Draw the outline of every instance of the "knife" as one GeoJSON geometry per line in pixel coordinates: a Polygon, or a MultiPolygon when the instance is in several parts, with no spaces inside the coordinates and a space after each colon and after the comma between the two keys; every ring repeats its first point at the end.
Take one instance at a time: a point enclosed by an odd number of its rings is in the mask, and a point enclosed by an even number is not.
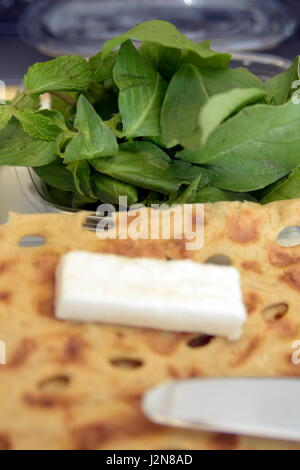
{"type": "Polygon", "coordinates": [[[252,378],[202,378],[172,381],[156,386],[145,393],[142,402],[143,411],[149,419],[159,424],[209,431],[240,434],[268,438],[300,441],[300,380],[296,378],[252,378]]]}

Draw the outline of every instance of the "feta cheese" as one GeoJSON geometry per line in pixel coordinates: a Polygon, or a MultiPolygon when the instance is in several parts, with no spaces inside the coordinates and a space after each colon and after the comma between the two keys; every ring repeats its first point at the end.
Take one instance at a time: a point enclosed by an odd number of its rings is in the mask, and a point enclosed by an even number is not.
{"type": "Polygon", "coordinates": [[[91,322],[103,322],[113,324],[152,328],[174,331],[201,333],[224,336],[231,340],[239,338],[246,318],[246,313],[241,294],[239,274],[238,270],[232,267],[196,263],[190,260],[166,261],[147,258],[130,258],[114,255],[75,251],[63,256],[57,269],[56,282],[56,315],[57,319],[91,322]]]}

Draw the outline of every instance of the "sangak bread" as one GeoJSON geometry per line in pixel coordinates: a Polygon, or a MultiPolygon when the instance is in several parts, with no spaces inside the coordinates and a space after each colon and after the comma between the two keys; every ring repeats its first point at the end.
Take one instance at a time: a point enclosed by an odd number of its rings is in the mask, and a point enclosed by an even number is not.
{"type": "Polygon", "coordinates": [[[300,337],[300,246],[285,249],[276,243],[278,233],[287,226],[298,225],[300,221],[300,199],[263,206],[251,203],[219,203],[205,205],[205,245],[198,251],[185,251],[185,240],[99,240],[94,233],[82,228],[87,213],[72,215],[22,215],[11,214],[9,223],[0,227],[0,338],[7,344],[7,365],[0,365],[0,448],[5,449],[274,449],[300,449],[299,444],[220,434],[214,434],[164,427],[152,424],[143,415],[140,409],[140,398],[146,389],[167,379],[208,376],[300,376],[300,367],[291,363],[292,342],[300,337]],[[234,343],[224,339],[96,324],[78,324],[56,321],[53,309],[54,273],[60,255],[74,249],[114,253],[130,256],[144,256],[178,259],[188,257],[203,263],[212,255],[221,254],[229,257],[232,264],[240,270],[244,297],[249,315],[242,339],[234,343]],[[29,248],[20,247],[18,242],[24,235],[42,235],[47,240],[44,246],[29,248]]]}

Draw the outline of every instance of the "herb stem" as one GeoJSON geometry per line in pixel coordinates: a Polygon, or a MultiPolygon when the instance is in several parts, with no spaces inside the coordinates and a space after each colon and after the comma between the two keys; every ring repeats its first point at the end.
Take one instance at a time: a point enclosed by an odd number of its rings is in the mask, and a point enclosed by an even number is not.
{"type": "Polygon", "coordinates": [[[74,106],[76,105],[76,101],[72,99],[61,93],[57,92],[51,91],[50,94],[60,99],[66,103],[70,105],[74,106]]]}
{"type": "Polygon", "coordinates": [[[14,99],[12,100],[11,105],[14,106],[18,105],[23,99],[26,95],[26,91],[25,91],[21,92],[22,93],[16,95],[14,99]]]}

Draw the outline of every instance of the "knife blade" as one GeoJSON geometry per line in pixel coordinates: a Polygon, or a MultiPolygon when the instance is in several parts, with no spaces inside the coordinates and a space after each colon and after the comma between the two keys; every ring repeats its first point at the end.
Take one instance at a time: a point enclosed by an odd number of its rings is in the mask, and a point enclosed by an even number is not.
{"type": "Polygon", "coordinates": [[[142,402],[143,411],[149,419],[159,424],[208,431],[230,433],[277,439],[300,441],[300,380],[296,378],[237,378],[200,378],[166,382],[147,391],[144,396],[142,402]]]}

